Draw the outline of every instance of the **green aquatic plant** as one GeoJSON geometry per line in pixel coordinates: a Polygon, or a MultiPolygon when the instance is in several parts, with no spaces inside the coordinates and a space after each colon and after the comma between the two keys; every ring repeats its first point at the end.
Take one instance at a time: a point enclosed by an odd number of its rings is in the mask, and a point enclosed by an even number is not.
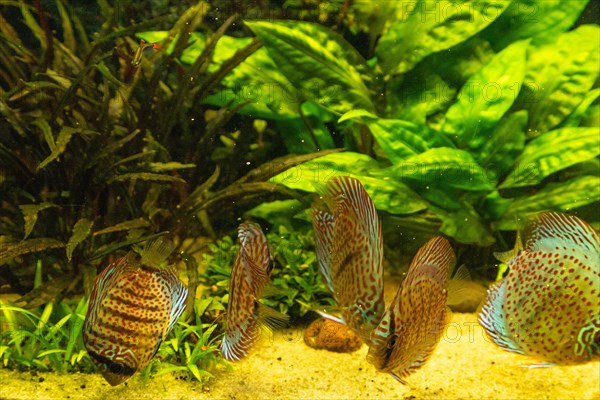
{"type": "Polygon", "coordinates": [[[232,69],[261,46],[256,40],[247,40],[243,46],[225,54],[215,51],[238,16],[232,15],[213,32],[203,29],[209,7],[202,0],[185,11],[158,44],[144,51],[135,35],[162,24],[161,17],[143,21],[121,20],[119,4],[97,3],[104,21],[98,32],[87,32],[79,18],[63,1],[58,1],[52,15],[38,2],[33,6],[21,1],[2,3],[15,19],[0,18],[0,114],[2,130],[0,137],[0,248],[1,283],[22,294],[28,308],[34,308],[67,294],[89,293],[98,268],[114,259],[114,252],[168,231],[182,251],[190,250],[182,246],[186,238],[215,237],[235,219],[236,207],[257,205],[262,195],[292,197],[298,194],[279,184],[265,182],[268,178],[308,158],[287,157],[270,169],[261,168],[277,154],[248,117],[236,117],[237,106],[205,107],[203,101],[232,69]],[[196,30],[202,30],[202,46],[190,58],[188,48],[195,41],[196,30]],[[34,288],[35,261],[42,258],[41,286],[34,288]],[[189,63],[180,63],[183,56],[189,63]]]}
{"type": "MultiPolygon", "coordinates": [[[[82,298],[73,309],[64,302],[56,303],[51,302],[36,310],[27,310],[4,302],[0,303],[0,359],[4,367],[13,368],[63,372],[93,372],[97,369],[86,351],[82,339],[82,327],[86,315],[88,302],[82,298]]],[[[222,335],[216,330],[217,324],[203,323],[199,317],[212,308],[213,298],[205,298],[195,302],[195,318],[192,323],[186,322],[187,314],[180,318],[161,346],[151,364],[141,372],[145,378],[166,373],[187,371],[190,378],[205,381],[213,376],[210,371],[223,361],[217,343],[222,335]]]]}
{"type": "MultiPolygon", "coordinates": [[[[265,304],[283,313],[287,314],[294,320],[301,318],[309,311],[333,305],[333,301],[319,273],[314,252],[314,240],[313,233],[306,229],[302,231],[292,231],[282,225],[266,235],[271,251],[273,263],[273,268],[271,276],[271,288],[266,289],[267,295],[261,301],[265,304]]],[[[229,283],[232,266],[239,246],[232,237],[226,236],[209,246],[209,250],[204,256],[205,269],[200,275],[200,282],[205,288],[205,294],[220,300],[225,310],[229,297],[229,283]]]]}
{"type": "Polygon", "coordinates": [[[40,314],[4,303],[0,304],[1,315],[0,322],[3,326],[0,336],[0,356],[3,366],[11,368],[28,368],[66,372],[77,370],[90,372],[95,369],[83,345],[81,333],[87,307],[87,300],[81,299],[74,310],[65,303],[48,303],[41,310],[40,314]]]}
{"type": "Polygon", "coordinates": [[[292,150],[304,153],[343,144],[348,151],[324,156],[282,173],[270,180],[306,192],[316,192],[314,182],[323,182],[335,175],[350,175],[360,178],[379,210],[392,215],[394,226],[405,225],[407,236],[427,225],[430,236],[439,230],[462,244],[485,246],[506,242],[501,232],[515,230],[521,215],[547,209],[577,212],[598,225],[598,151],[598,24],[583,25],[569,31],[588,2],[554,1],[530,1],[436,2],[435,11],[425,9],[425,2],[389,2],[369,10],[354,10],[364,16],[358,30],[371,26],[374,45],[370,51],[360,51],[334,31],[317,24],[294,21],[246,21],[264,46],[233,70],[223,81],[229,89],[206,99],[210,102],[228,101],[240,102],[252,95],[252,103],[239,110],[289,125],[293,120],[301,133],[287,136],[286,142],[292,150]]]}

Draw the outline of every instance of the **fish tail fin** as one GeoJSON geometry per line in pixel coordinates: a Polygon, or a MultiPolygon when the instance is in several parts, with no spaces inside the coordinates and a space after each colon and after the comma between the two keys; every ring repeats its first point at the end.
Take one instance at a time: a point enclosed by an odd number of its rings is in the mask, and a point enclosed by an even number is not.
{"type": "Polygon", "coordinates": [[[159,267],[163,267],[167,259],[171,254],[175,248],[175,246],[172,241],[163,236],[147,242],[141,256],[141,264],[157,268],[159,267]]]}
{"type": "Polygon", "coordinates": [[[512,259],[516,257],[523,249],[523,245],[520,232],[521,231],[517,230],[517,235],[514,248],[510,250],[502,252],[495,252],[493,253],[496,258],[504,263],[508,263],[512,259]]]}
{"type": "Polygon", "coordinates": [[[260,302],[256,302],[256,308],[255,312],[256,314],[257,320],[261,326],[265,326],[271,329],[280,329],[289,326],[289,321],[290,317],[286,314],[280,312],[260,302]]]}

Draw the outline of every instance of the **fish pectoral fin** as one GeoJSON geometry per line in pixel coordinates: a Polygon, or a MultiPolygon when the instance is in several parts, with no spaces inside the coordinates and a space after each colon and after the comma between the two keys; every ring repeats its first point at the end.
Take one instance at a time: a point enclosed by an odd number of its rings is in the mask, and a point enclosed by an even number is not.
{"type": "Polygon", "coordinates": [[[276,310],[257,301],[255,303],[255,310],[256,318],[259,324],[267,327],[272,329],[283,328],[287,327],[289,323],[289,316],[276,310]]]}

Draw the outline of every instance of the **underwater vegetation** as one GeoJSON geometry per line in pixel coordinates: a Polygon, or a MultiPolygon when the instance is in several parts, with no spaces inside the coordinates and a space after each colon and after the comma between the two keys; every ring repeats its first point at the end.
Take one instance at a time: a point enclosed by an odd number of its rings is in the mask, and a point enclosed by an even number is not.
{"type": "MultiPolygon", "coordinates": [[[[235,255],[244,250],[230,236],[242,220],[259,221],[271,248],[271,291],[259,302],[300,322],[312,310],[332,309],[336,299],[344,321],[372,346],[369,358],[380,369],[402,379],[427,360],[437,341],[425,333],[443,329],[446,308],[439,306],[448,277],[416,256],[392,305],[386,310],[380,290],[384,266],[399,275],[422,245],[450,248],[435,236],[444,235],[456,250],[456,259],[486,279],[496,277],[496,264],[488,255],[506,249],[527,216],[549,210],[573,213],[596,229],[600,224],[599,65],[600,31],[596,20],[582,24],[579,16],[591,1],[535,0],[372,2],[318,2],[316,14],[308,1],[286,1],[270,14],[271,2],[244,3],[189,1],[177,5],[177,14],[159,15],[145,3],[98,0],[95,16],[80,16],[75,5],[62,1],[0,1],[0,293],[18,294],[15,304],[2,301],[0,356],[5,367],[88,372],[104,365],[88,355],[82,334],[89,296],[95,299],[94,283],[109,276],[131,247],[164,236],[174,243],[172,276],[181,277],[176,312],[170,313],[138,366],[143,376],[180,371],[200,381],[211,377],[210,366],[222,362],[220,346],[228,325],[220,317],[233,302],[235,255]],[[310,229],[313,198],[331,178],[360,183],[362,204],[337,235],[346,239],[329,242],[335,206],[317,206],[316,238],[310,229]],[[424,316],[403,342],[397,329],[421,306],[424,316]],[[335,284],[328,268],[342,270],[343,283],[335,284]],[[368,248],[365,253],[347,252],[359,242],[368,248]],[[345,267],[364,262],[368,272],[345,267]],[[183,287],[187,287],[186,311],[182,313],[183,287]],[[407,305],[414,296],[423,303],[407,305]],[[424,345],[411,354],[414,342],[424,345]]],[[[527,240],[521,253],[504,259],[510,269],[504,281],[493,287],[481,322],[500,346],[555,364],[579,363],[597,356],[597,293],[573,282],[597,282],[597,276],[576,266],[564,278],[592,304],[564,304],[581,321],[551,330],[538,327],[525,312],[553,322],[557,309],[544,309],[544,298],[529,300],[529,289],[519,285],[524,276],[555,281],[554,270],[534,256],[527,240]],[[516,314],[538,331],[543,344],[522,345],[509,317],[516,314]],[[563,334],[578,340],[549,352],[546,347],[565,342],[563,334]]],[[[546,299],[570,299],[572,287],[559,283],[546,299]]],[[[582,258],[581,250],[547,250],[548,254],[582,258]]],[[[551,240],[571,245],[553,225],[551,240]]],[[[97,312],[97,302],[91,302],[89,313],[97,312]]]]}
{"type": "Polygon", "coordinates": [[[548,365],[572,365],[600,359],[600,236],[594,228],[577,217],[555,212],[544,212],[528,221],[523,232],[524,245],[518,236],[514,251],[498,254],[499,259],[507,263],[510,271],[503,281],[495,284],[488,292],[488,298],[479,315],[479,321],[494,342],[503,349],[533,357],[548,365]]]}

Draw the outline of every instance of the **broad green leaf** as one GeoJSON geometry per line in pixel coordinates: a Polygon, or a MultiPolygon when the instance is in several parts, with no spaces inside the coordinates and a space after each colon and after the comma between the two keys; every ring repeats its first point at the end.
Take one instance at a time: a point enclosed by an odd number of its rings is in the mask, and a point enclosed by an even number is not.
{"type": "Polygon", "coordinates": [[[137,219],[125,221],[109,227],[100,230],[93,233],[94,236],[109,233],[127,230],[135,229],[144,228],[149,226],[149,222],[142,218],[137,219]]]}
{"type": "Polygon", "coordinates": [[[536,137],[556,127],[583,102],[587,94],[597,80],[599,73],[598,66],[600,62],[600,27],[596,25],[583,25],[572,31],[562,34],[552,43],[536,48],[531,49],[528,61],[528,67],[523,86],[516,103],[529,111],[528,137],[536,137]]]}
{"type": "Polygon", "coordinates": [[[73,135],[81,131],[82,130],[66,126],[63,126],[60,131],[56,140],[55,147],[51,150],[51,154],[40,163],[37,168],[38,171],[42,169],[51,162],[60,156],[64,151],[68,143],[73,135]]]}
{"type": "Polygon", "coordinates": [[[55,239],[49,238],[36,238],[24,240],[16,243],[3,243],[0,249],[0,265],[2,265],[16,257],[21,255],[45,250],[55,248],[64,247],[65,244],[55,239]]]}
{"type": "Polygon", "coordinates": [[[501,230],[514,230],[518,227],[516,225],[517,218],[523,218],[526,214],[546,210],[570,211],[577,208],[590,204],[600,202],[600,176],[596,176],[584,175],[565,182],[555,183],[550,183],[538,192],[534,194],[520,197],[514,199],[503,216],[496,224],[495,228],[501,230]]]}
{"type": "Polygon", "coordinates": [[[39,204],[28,204],[19,206],[23,215],[24,221],[24,240],[29,236],[33,229],[37,220],[39,212],[45,209],[58,206],[54,204],[48,202],[44,202],[39,204]]]}
{"type": "Polygon", "coordinates": [[[475,244],[483,247],[491,245],[495,242],[495,240],[486,224],[469,203],[463,203],[464,207],[459,210],[447,211],[441,208],[431,206],[430,209],[442,220],[441,232],[453,238],[458,242],[466,244],[475,244]]]}
{"type": "Polygon", "coordinates": [[[527,45],[527,41],[520,41],[511,45],[498,54],[485,66],[477,73],[469,79],[462,89],[458,101],[451,106],[446,114],[443,131],[446,135],[454,139],[461,148],[468,148],[474,155],[481,148],[498,122],[513,103],[524,78],[526,62],[525,58],[527,45]]]}
{"type": "Polygon", "coordinates": [[[514,0],[507,9],[483,34],[493,45],[497,49],[501,49],[513,42],[522,39],[533,38],[533,43],[537,45],[552,41],[556,35],[566,31],[574,24],[590,0],[514,0]]]}
{"type": "Polygon", "coordinates": [[[429,136],[428,129],[425,125],[418,125],[411,122],[399,120],[390,120],[382,119],[364,110],[355,110],[345,114],[340,118],[339,122],[355,117],[361,122],[366,124],[389,160],[394,164],[399,162],[409,156],[421,153],[429,148],[427,141],[423,137],[429,136]]]}
{"type": "Polygon", "coordinates": [[[406,214],[416,212],[424,209],[428,206],[425,201],[409,187],[398,180],[387,177],[373,177],[368,175],[379,169],[378,163],[370,157],[358,153],[344,152],[342,153],[334,153],[312,160],[290,169],[274,177],[269,181],[278,183],[290,188],[310,192],[317,192],[317,188],[321,187],[331,178],[335,176],[351,176],[359,179],[371,197],[377,209],[397,214],[406,214]]]}
{"type": "Polygon", "coordinates": [[[517,160],[515,167],[499,188],[511,188],[538,184],[546,177],[553,173],[600,155],[600,141],[598,128],[563,128],[546,133],[538,137],[527,144],[523,152],[517,160]]]}
{"type": "Polygon", "coordinates": [[[406,158],[400,163],[389,168],[390,173],[397,178],[414,182],[421,186],[425,186],[432,184],[471,191],[493,190],[493,187],[482,169],[468,152],[462,150],[450,148],[434,148],[417,155],[406,158]]]}
{"type": "Polygon", "coordinates": [[[590,90],[586,95],[584,99],[570,115],[560,124],[559,128],[571,127],[575,127],[579,126],[584,119],[588,114],[588,111],[594,102],[599,98],[600,94],[600,88],[595,88],[597,89],[590,90]]]}
{"type": "Polygon", "coordinates": [[[526,138],[525,131],[527,123],[527,112],[523,110],[510,114],[506,114],[498,123],[492,132],[489,137],[477,152],[474,152],[473,155],[484,170],[486,175],[490,181],[497,181],[507,173],[513,165],[516,159],[521,153],[525,145],[526,138]]]}
{"type": "Polygon", "coordinates": [[[77,246],[79,244],[89,236],[91,229],[93,225],[93,221],[91,221],[85,218],[82,218],[75,223],[72,230],[72,234],[66,246],[66,253],[68,261],[71,261],[73,251],[77,246]]]}
{"type": "Polygon", "coordinates": [[[145,172],[140,172],[138,173],[127,173],[114,177],[115,182],[116,181],[141,180],[146,181],[171,182],[185,183],[185,180],[178,177],[173,176],[164,174],[151,173],[145,172]]]}
{"type": "Polygon", "coordinates": [[[500,16],[511,2],[507,0],[471,1],[455,1],[445,0],[437,1],[420,0],[404,3],[398,10],[397,20],[392,23],[380,39],[376,49],[376,53],[385,72],[389,74],[400,74],[411,70],[417,63],[430,54],[448,49],[468,39],[483,29],[500,16]]]}
{"type": "Polygon", "coordinates": [[[309,100],[339,114],[355,108],[374,109],[367,86],[363,80],[367,76],[360,73],[368,69],[359,55],[353,48],[334,32],[316,24],[301,22],[287,22],[247,21],[248,27],[258,36],[279,69],[300,93],[300,99],[309,100]]]}

